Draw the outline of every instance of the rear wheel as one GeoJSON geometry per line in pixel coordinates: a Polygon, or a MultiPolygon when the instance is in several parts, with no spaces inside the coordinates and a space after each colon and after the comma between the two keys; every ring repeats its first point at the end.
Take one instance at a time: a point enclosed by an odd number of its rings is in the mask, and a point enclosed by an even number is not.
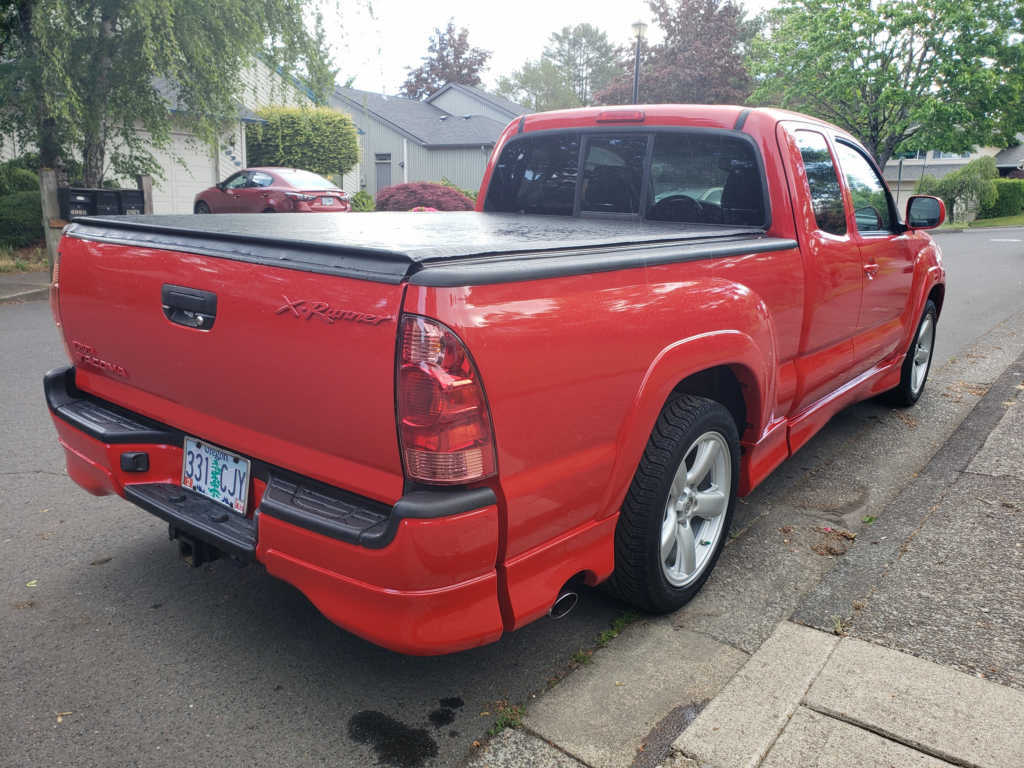
{"type": "Polygon", "coordinates": [[[206,202],[200,201],[195,204],[194,209],[194,213],[199,214],[207,214],[211,213],[211,210],[206,202]]]}
{"type": "Polygon", "coordinates": [[[901,378],[898,386],[884,394],[884,398],[893,405],[907,407],[914,405],[922,394],[930,369],[934,348],[937,317],[937,308],[934,302],[928,299],[914,338],[906,355],[901,370],[901,378]]]}
{"type": "Polygon", "coordinates": [[[725,543],[734,510],[739,470],[739,442],[735,423],[727,408],[710,399],[684,394],[669,401],[663,409],[643,455],[622,508],[615,535],[615,570],[607,585],[620,598],[640,608],[654,612],[668,612],[678,609],[694,596],[708,578],[725,543]]]}

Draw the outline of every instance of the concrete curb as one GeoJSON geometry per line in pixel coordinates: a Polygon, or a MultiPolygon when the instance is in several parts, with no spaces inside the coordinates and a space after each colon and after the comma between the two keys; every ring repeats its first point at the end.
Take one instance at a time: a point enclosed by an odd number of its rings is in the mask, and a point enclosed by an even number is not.
{"type": "Polygon", "coordinates": [[[0,304],[14,303],[28,301],[42,300],[48,298],[49,292],[49,286],[41,288],[37,288],[6,295],[0,297],[0,304]]]}

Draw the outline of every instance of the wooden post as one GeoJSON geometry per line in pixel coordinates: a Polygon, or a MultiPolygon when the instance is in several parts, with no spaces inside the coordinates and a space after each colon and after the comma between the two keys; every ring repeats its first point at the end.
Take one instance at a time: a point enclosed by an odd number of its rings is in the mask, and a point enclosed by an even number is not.
{"type": "Polygon", "coordinates": [[[152,184],[152,177],[148,175],[138,175],[137,182],[138,187],[143,193],[144,202],[143,213],[149,215],[153,213],[152,184]]]}
{"type": "Polygon", "coordinates": [[[56,172],[52,169],[41,169],[39,174],[42,210],[42,222],[47,250],[48,260],[51,271],[55,261],[62,230],[66,223],[61,219],[58,200],[56,172]]]}

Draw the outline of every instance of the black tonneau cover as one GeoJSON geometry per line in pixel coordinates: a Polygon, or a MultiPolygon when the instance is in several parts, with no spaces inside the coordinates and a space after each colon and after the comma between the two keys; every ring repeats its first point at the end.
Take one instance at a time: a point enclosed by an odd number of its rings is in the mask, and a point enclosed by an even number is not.
{"type": "Polygon", "coordinates": [[[66,234],[77,238],[207,255],[395,284],[407,280],[428,285],[462,285],[530,279],[547,276],[627,268],[631,266],[783,249],[797,246],[794,241],[766,237],[760,228],[595,218],[467,212],[378,212],[329,214],[248,214],[88,217],[74,219],[66,234]]]}

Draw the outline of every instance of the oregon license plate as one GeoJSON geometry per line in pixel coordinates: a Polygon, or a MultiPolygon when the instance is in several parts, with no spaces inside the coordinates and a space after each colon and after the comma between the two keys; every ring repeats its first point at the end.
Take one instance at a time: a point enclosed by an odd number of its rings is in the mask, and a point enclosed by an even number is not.
{"type": "Polygon", "coordinates": [[[233,453],[192,437],[185,437],[181,485],[230,508],[240,514],[245,515],[250,477],[250,461],[233,453]]]}

